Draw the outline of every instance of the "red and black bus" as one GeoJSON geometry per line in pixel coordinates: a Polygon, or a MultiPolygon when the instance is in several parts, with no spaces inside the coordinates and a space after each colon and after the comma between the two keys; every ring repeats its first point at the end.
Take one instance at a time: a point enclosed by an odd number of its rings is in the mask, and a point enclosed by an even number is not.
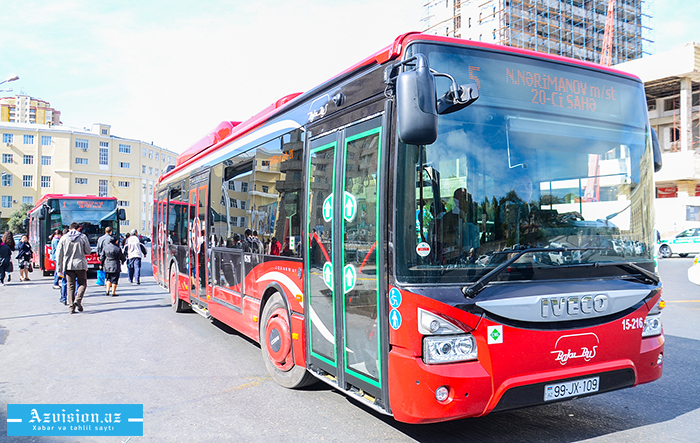
{"type": "Polygon", "coordinates": [[[648,122],[643,84],[634,76],[598,65],[545,54],[463,40],[407,33],[387,47],[306,93],[286,96],[245,122],[225,122],[179,157],[176,166],[161,177],[154,195],[153,267],[156,281],[169,291],[176,312],[188,309],[219,320],[260,343],[267,368],[277,382],[292,389],[319,379],[402,422],[428,423],[559,401],[630,387],[660,378],[665,347],[660,312],[663,305],[654,252],[653,172],[662,166],[648,122]],[[264,244],[275,238],[281,245],[260,253],[247,246],[252,230],[264,244]],[[614,246],[622,242],[635,246],[622,255],[614,246]]]}
{"type": "Polygon", "coordinates": [[[56,229],[62,230],[70,226],[74,221],[80,223],[83,227],[83,232],[88,238],[92,247],[92,253],[87,256],[89,269],[98,269],[100,261],[96,253],[97,239],[103,235],[105,227],[111,227],[115,235],[119,235],[120,220],[125,220],[125,210],[117,207],[117,197],[100,197],[91,195],[69,194],[45,194],[29,212],[27,217],[29,238],[30,243],[34,252],[33,264],[36,269],[41,269],[44,275],[48,275],[55,271],[55,262],[50,258],[51,248],[51,238],[56,229]]]}

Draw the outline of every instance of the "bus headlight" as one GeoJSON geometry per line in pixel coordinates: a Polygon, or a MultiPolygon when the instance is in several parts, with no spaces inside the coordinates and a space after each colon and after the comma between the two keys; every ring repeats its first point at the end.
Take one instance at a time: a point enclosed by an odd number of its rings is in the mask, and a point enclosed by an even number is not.
{"type": "Polygon", "coordinates": [[[423,339],[423,359],[426,364],[451,363],[453,362],[473,360],[477,359],[477,348],[475,338],[470,334],[462,334],[454,336],[425,336],[423,339]]]}
{"type": "Polygon", "coordinates": [[[653,336],[660,335],[662,331],[662,327],[661,314],[657,314],[655,315],[649,315],[645,318],[644,325],[644,329],[641,337],[649,337],[653,336]]]}
{"type": "Polygon", "coordinates": [[[644,321],[644,328],[642,333],[642,337],[650,337],[662,334],[662,328],[661,311],[665,306],[665,301],[660,298],[656,305],[651,309],[649,313],[646,317],[644,321]]]}

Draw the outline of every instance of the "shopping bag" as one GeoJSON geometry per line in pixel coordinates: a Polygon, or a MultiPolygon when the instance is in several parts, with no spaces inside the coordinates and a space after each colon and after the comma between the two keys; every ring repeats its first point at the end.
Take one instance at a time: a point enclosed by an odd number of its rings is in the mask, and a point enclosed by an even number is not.
{"type": "Polygon", "coordinates": [[[96,284],[100,286],[104,286],[105,284],[105,272],[102,270],[98,270],[97,273],[97,279],[96,284]]]}

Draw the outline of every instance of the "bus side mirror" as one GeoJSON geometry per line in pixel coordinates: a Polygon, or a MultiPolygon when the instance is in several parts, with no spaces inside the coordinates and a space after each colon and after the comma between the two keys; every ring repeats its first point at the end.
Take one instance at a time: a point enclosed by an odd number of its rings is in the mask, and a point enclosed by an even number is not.
{"type": "Polygon", "coordinates": [[[28,233],[29,223],[29,219],[27,216],[23,221],[23,227],[26,233],[27,231],[28,233]]]}
{"type": "Polygon", "coordinates": [[[425,145],[434,143],[438,135],[438,118],[436,106],[436,98],[434,77],[430,70],[426,57],[422,54],[415,54],[416,66],[414,70],[402,72],[398,76],[396,83],[397,121],[399,138],[403,143],[417,145],[425,145]]]}
{"type": "Polygon", "coordinates": [[[46,218],[46,208],[42,206],[43,207],[40,207],[38,212],[37,217],[39,220],[45,220],[46,218]]]}
{"type": "Polygon", "coordinates": [[[653,153],[654,171],[659,172],[662,168],[662,158],[659,141],[657,133],[654,128],[651,128],[652,143],[653,153]]]}
{"type": "Polygon", "coordinates": [[[118,220],[126,220],[126,213],[124,209],[123,208],[119,208],[118,211],[118,220]]]}

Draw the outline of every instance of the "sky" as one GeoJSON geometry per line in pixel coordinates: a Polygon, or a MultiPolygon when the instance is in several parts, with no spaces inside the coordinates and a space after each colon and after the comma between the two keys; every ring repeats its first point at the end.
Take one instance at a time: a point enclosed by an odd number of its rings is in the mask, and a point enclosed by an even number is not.
{"type": "MultiPolygon", "coordinates": [[[[420,30],[423,0],[277,0],[270,2],[230,0],[189,1],[177,0],[63,0],[56,2],[41,0],[0,0],[0,15],[3,19],[0,35],[0,81],[16,73],[21,80],[0,85],[0,89],[13,88],[12,94],[22,93],[48,101],[54,109],[60,110],[63,125],[89,128],[95,123],[110,124],[112,135],[149,142],[180,153],[215,128],[220,121],[243,121],[286,94],[308,90],[390,44],[401,33],[420,30]]],[[[700,42],[700,32],[692,23],[700,14],[700,3],[696,0],[654,0],[654,52],[672,49],[690,41],[700,42]]]]}

